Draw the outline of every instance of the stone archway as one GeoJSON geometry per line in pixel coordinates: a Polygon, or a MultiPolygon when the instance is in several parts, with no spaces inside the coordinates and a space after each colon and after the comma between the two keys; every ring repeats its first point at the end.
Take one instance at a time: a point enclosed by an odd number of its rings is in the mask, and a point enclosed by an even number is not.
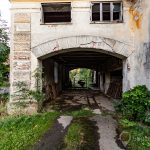
{"type": "Polygon", "coordinates": [[[127,57],[134,51],[134,47],[131,45],[116,40],[103,37],[87,35],[80,35],[82,36],[77,36],[65,37],[53,40],[51,40],[36,46],[32,48],[32,51],[34,55],[38,58],[42,58],[57,54],[57,53],[61,53],[62,50],[69,51],[69,49],[78,48],[85,48],[89,49],[91,48],[96,50],[94,51],[98,51],[104,53],[108,53],[117,57],[124,58],[122,57],[127,57]]]}
{"type": "MultiPolygon", "coordinates": [[[[56,39],[51,40],[40,44],[36,46],[31,48],[32,55],[31,66],[31,72],[33,72],[37,67],[42,66],[41,64],[41,60],[47,58],[57,55],[62,53],[76,51],[80,51],[82,48],[82,51],[91,51],[103,53],[114,56],[123,60],[123,91],[127,91],[125,90],[129,89],[127,83],[126,84],[127,74],[127,59],[135,50],[134,45],[131,45],[127,43],[117,40],[99,36],[87,35],[81,35],[77,36],[74,36],[64,37],[56,39]],[[32,63],[32,59],[33,61],[35,63],[32,63]]],[[[34,81],[34,80],[31,76],[31,80],[34,81]]],[[[32,88],[32,83],[31,86],[32,88]]]]}

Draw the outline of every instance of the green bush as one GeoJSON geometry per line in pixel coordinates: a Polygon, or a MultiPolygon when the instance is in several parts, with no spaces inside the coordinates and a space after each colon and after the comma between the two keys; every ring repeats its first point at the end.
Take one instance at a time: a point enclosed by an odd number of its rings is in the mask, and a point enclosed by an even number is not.
{"type": "Polygon", "coordinates": [[[130,120],[136,121],[140,121],[145,122],[145,123],[149,121],[149,117],[148,113],[150,109],[150,93],[146,87],[147,86],[142,85],[142,86],[139,85],[128,91],[123,94],[121,102],[120,102],[116,108],[117,108],[117,111],[121,112],[124,117],[130,120]]]}
{"type": "Polygon", "coordinates": [[[129,137],[130,137],[129,140],[130,138],[128,145],[128,149],[131,150],[149,150],[150,148],[150,127],[148,126],[146,126],[142,124],[140,124],[136,122],[130,121],[126,119],[123,119],[119,121],[120,126],[121,125],[123,132],[128,133],[129,137]]]}

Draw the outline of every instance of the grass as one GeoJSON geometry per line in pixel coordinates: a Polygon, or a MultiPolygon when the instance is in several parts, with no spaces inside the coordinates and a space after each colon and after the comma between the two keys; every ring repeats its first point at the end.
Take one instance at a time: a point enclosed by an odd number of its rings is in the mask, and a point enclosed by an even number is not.
{"type": "Polygon", "coordinates": [[[57,118],[61,115],[66,115],[73,116],[74,120],[69,129],[66,136],[64,141],[66,150],[76,150],[80,148],[88,150],[88,148],[93,149],[93,145],[97,145],[94,143],[97,141],[97,137],[93,134],[97,132],[94,123],[94,122],[88,120],[87,118],[93,116],[93,114],[91,110],[86,110],[82,109],[80,110],[72,111],[60,113],[61,112],[50,112],[38,114],[31,116],[24,116],[26,115],[15,117],[10,117],[8,116],[0,119],[0,150],[11,150],[9,149],[18,150],[24,150],[28,149],[37,142],[48,129],[52,127],[57,118]]]}
{"type": "Polygon", "coordinates": [[[91,110],[87,110],[81,109],[79,110],[66,112],[65,115],[73,116],[75,118],[85,117],[89,117],[93,116],[93,112],[91,110]]]}
{"type": "Polygon", "coordinates": [[[52,127],[56,119],[59,115],[59,113],[57,112],[49,112],[51,113],[36,114],[38,115],[30,116],[11,117],[7,117],[6,119],[0,120],[0,149],[3,150],[11,150],[9,149],[18,150],[23,150],[27,149],[32,145],[39,140],[42,135],[50,128],[52,127]]]}
{"type": "Polygon", "coordinates": [[[98,150],[99,148],[98,142],[99,136],[97,133],[97,129],[98,130],[95,126],[95,123],[91,121],[86,118],[76,118],[73,122],[69,128],[64,140],[65,146],[64,150],[90,150],[95,149],[93,150],[98,150]]]}
{"type": "Polygon", "coordinates": [[[143,124],[137,123],[139,122],[130,121],[126,119],[121,119],[123,120],[120,120],[119,124],[120,132],[123,132],[121,131],[128,133],[128,135],[130,138],[128,145],[128,149],[131,150],[149,150],[150,148],[150,127],[143,124]]]}

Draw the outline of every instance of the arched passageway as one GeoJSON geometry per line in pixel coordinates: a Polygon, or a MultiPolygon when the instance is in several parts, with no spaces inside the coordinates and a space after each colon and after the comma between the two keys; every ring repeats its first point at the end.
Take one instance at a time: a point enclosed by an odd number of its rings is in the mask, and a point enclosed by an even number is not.
{"type": "MultiPolygon", "coordinates": [[[[43,74],[44,82],[43,81],[44,91],[50,96],[56,97],[64,90],[71,89],[72,87],[70,81],[69,72],[74,69],[79,68],[87,68],[92,70],[93,75],[92,79],[93,83],[91,83],[90,89],[93,89],[101,91],[115,98],[119,98],[121,96],[122,90],[122,70],[123,66],[122,59],[111,55],[100,52],[98,52],[94,49],[89,49],[75,48],[77,49],[67,50],[62,50],[61,53],[56,53],[56,54],[42,59],[43,74]]],[[[82,87],[80,88],[84,88],[84,86],[82,87]]],[[[81,81],[76,81],[79,82],[81,81]]]]}
{"type": "MultiPolygon", "coordinates": [[[[135,50],[133,46],[128,43],[114,39],[99,36],[89,35],[79,35],[75,36],[63,37],[47,41],[36,46],[32,47],[32,59],[33,59],[31,67],[31,72],[35,70],[38,67],[44,67],[44,73],[49,74],[49,79],[55,77],[55,81],[60,87],[56,89],[63,89],[67,83],[69,76],[67,75],[69,70],[72,68],[89,68],[95,70],[98,85],[97,85],[100,89],[106,93],[109,89],[109,93],[114,93],[113,89],[109,87],[111,80],[114,81],[115,86],[118,86],[115,81],[123,78],[123,91],[126,91],[129,87],[126,81],[128,76],[127,75],[127,59],[135,50]],[[121,76],[123,71],[123,77],[121,76]],[[55,71],[55,76],[54,74],[55,71]],[[111,73],[111,78],[110,76],[111,73]]],[[[47,80],[47,83],[51,81],[47,80]]],[[[122,85],[119,84],[121,87],[122,90],[122,85]]],[[[47,74],[45,79],[48,77],[47,74]]],[[[119,83],[122,83],[120,80],[119,83]]]]}

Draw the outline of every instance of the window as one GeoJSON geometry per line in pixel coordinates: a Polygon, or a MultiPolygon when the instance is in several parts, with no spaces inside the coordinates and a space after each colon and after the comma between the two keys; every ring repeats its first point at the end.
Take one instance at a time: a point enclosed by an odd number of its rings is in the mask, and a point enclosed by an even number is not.
{"type": "Polygon", "coordinates": [[[102,20],[105,21],[110,21],[111,20],[111,16],[110,3],[102,3],[102,20]]]}
{"type": "Polygon", "coordinates": [[[43,23],[58,23],[67,22],[71,22],[71,3],[46,3],[42,4],[42,9],[43,13],[42,20],[43,23]]]}
{"type": "Polygon", "coordinates": [[[100,4],[98,3],[96,3],[92,5],[92,21],[99,21],[100,19],[100,4]]]}
{"type": "Polygon", "coordinates": [[[122,21],[122,3],[120,2],[93,2],[92,5],[92,21],[97,22],[95,21],[104,22],[118,22],[122,21]]]}

